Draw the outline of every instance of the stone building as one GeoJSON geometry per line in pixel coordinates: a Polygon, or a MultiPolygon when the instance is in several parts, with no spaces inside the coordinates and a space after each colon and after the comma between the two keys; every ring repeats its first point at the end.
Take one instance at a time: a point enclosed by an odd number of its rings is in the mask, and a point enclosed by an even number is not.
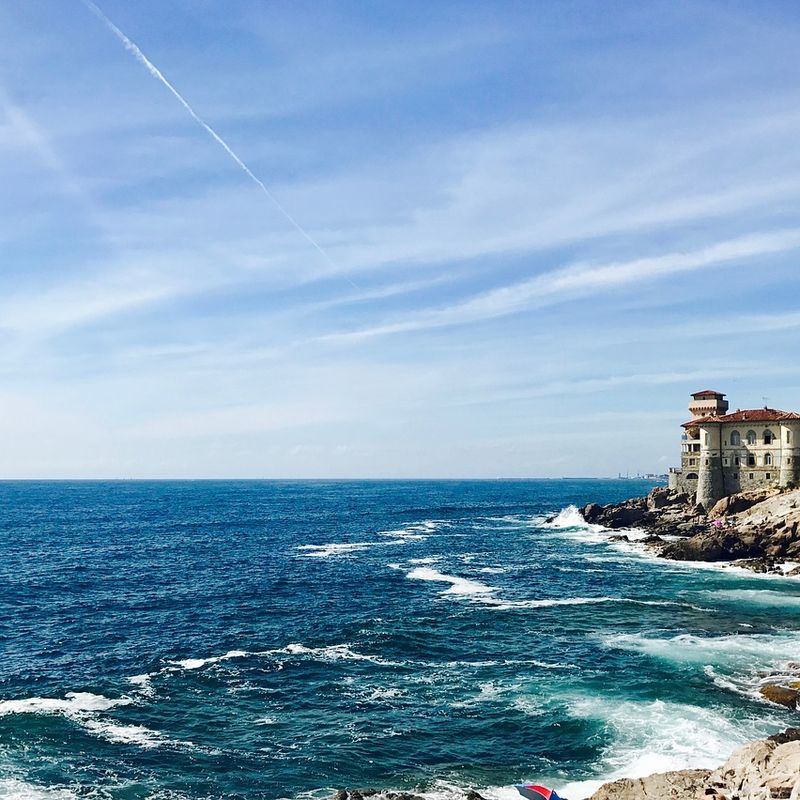
{"type": "Polygon", "coordinates": [[[733,493],[761,487],[800,487],[800,414],[768,408],[728,412],[729,405],[723,393],[707,390],[693,394],[689,407],[691,419],[682,425],[681,467],[669,470],[669,487],[695,494],[697,502],[707,509],[720,499],[733,493]]]}

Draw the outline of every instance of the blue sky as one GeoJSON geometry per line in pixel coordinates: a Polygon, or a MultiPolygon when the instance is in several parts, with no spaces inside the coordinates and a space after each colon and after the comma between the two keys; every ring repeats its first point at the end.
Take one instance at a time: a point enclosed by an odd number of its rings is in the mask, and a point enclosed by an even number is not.
{"type": "Polygon", "coordinates": [[[0,4],[0,477],[559,476],[661,470],[676,462],[689,392],[712,387],[728,393],[733,407],[800,408],[800,58],[800,13],[792,3],[268,2],[183,0],[97,3],[230,147],[323,251],[322,255],[81,0],[0,4]]]}

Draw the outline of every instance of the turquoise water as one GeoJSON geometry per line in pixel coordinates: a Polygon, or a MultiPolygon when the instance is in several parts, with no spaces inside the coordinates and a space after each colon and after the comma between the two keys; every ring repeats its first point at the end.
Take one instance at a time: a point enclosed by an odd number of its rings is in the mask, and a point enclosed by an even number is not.
{"type": "Polygon", "coordinates": [[[328,796],[332,787],[414,788],[435,797],[457,796],[468,786],[494,798],[513,798],[513,782],[535,779],[552,783],[572,799],[586,796],[593,782],[607,776],[716,764],[741,742],[790,725],[793,713],[759,701],[755,688],[763,672],[800,657],[800,582],[656,561],[582,523],[570,506],[643,494],[649,485],[622,481],[491,482],[158,482],[0,483],[0,797],[59,798],[285,798],[328,796]]]}

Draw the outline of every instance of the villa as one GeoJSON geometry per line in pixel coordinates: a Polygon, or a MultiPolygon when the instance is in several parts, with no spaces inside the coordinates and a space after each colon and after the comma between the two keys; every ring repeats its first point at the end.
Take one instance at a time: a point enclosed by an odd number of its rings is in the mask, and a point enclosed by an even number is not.
{"type": "Polygon", "coordinates": [[[765,407],[728,413],[729,404],[723,393],[707,390],[693,394],[689,407],[691,419],[682,425],[681,468],[670,468],[669,487],[695,495],[697,503],[707,509],[725,496],[750,489],[770,487],[792,488],[800,485],[800,413],[782,411],[765,407]]]}

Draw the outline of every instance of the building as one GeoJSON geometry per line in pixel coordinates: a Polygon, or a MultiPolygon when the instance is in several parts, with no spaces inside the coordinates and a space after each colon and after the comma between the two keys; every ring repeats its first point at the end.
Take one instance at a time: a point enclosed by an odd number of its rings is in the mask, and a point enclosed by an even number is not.
{"type": "Polygon", "coordinates": [[[695,495],[697,502],[707,509],[720,499],[734,493],[762,487],[800,487],[800,414],[768,408],[728,412],[729,405],[723,393],[707,390],[693,394],[689,406],[691,419],[683,425],[680,468],[670,468],[669,487],[695,495]]]}

